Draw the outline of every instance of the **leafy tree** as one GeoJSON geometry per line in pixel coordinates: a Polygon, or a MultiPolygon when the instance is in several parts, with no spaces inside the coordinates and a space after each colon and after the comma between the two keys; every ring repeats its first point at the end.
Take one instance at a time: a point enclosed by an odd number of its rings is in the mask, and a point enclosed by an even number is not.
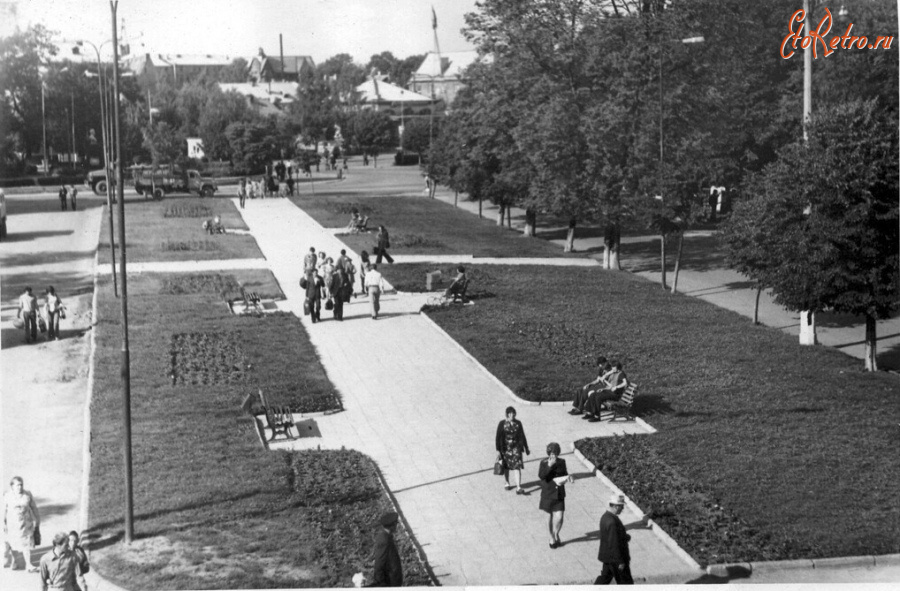
{"type": "Polygon", "coordinates": [[[364,70],[366,74],[370,74],[376,70],[382,74],[388,75],[389,81],[393,84],[403,87],[405,87],[412,75],[422,62],[425,56],[424,55],[413,55],[401,60],[397,58],[389,51],[385,51],[378,54],[372,55],[364,70]]]}
{"type": "Polygon", "coordinates": [[[16,145],[18,150],[27,155],[34,153],[40,148],[42,142],[41,111],[41,78],[39,69],[49,56],[56,55],[58,50],[52,42],[52,33],[41,24],[29,26],[26,30],[17,32],[0,40],[0,85],[9,108],[9,118],[4,120],[2,133],[6,137],[4,141],[16,145]]]}
{"type": "Polygon", "coordinates": [[[281,158],[283,152],[291,148],[292,138],[280,132],[277,122],[270,118],[264,122],[240,122],[229,124],[225,131],[232,151],[232,161],[238,174],[255,174],[263,171],[268,163],[275,159],[281,158]]]}
{"type": "Polygon", "coordinates": [[[248,121],[254,118],[254,114],[247,104],[245,97],[235,92],[224,93],[217,91],[211,93],[207,100],[199,117],[197,128],[199,136],[202,140],[205,154],[211,159],[220,160],[230,160],[232,156],[230,144],[225,134],[225,130],[231,123],[248,121]]]}
{"type": "Polygon", "coordinates": [[[348,54],[342,53],[331,57],[317,67],[316,72],[320,78],[327,83],[331,91],[331,100],[344,104],[350,104],[355,103],[357,98],[356,87],[365,81],[367,74],[364,68],[353,62],[352,57],[348,54]]]}
{"type": "Polygon", "coordinates": [[[174,128],[166,122],[162,121],[144,129],[144,138],[143,147],[150,153],[153,164],[184,163],[187,159],[187,144],[185,134],[179,129],[174,128]]]}
{"type": "Polygon", "coordinates": [[[876,320],[887,317],[900,306],[898,287],[900,276],[898,189],[898,125],[889,110],[878,109],[876,100],[865,102],[855,101],[820,111],[811,121],[808,145],[799,140],[780,151],[778,160],[765,168],[755,180],[752,201],[737,208],[732,221],[723,232],[734,265],[762,284],[772,288],[776,301],[790,309],[817,311],[827,309],[866,317],[866,369],[876,370],[876,320]],[[751,246],[751,240],[762,246],[751,246]]]}
{"type": "Polygon", "coordinates": [[[429,119],[423,118],[414,118],[405,120],[401,144],[404,150],[420,154],[420,164],[422,154],[428,154],[433,138],[439,136],[439,127],[437,122],[432,123],[429,119]]]}
{"type": "Polygon", "coordinates": [[[235,58],[232,62],[229,67],[220,71],[217,77],[217,82],[228,83],[242,83],[247,81],[248,75],[248,63],[246,59],[242,58],[235,58]]]}
{"type": "Polygon", "coordinates": [[[375,166],[377,166],[377,157],[379,153],[393,148],[396,144],[396,128],[389,115],[383,112],[364,109],[353,114],[349,125],[355,145],[365,154],[373,157],[375,166]]]}

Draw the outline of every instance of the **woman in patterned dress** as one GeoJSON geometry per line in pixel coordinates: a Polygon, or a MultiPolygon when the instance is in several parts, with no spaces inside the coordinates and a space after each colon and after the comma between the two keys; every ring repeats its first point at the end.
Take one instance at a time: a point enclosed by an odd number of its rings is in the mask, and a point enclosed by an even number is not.
{"type": "MultiPolygon", "coordinates": [[[[4,494],[4,532],[10,548],[14,551],[22,552],[25,560],[25,565],[29,572],[35,572],[39,570],[31,564],[31,551],[35,544],[34,534],[40,523],[39,513],[31,493],[23,488],[23,478],[16,476],[10,481],[10,490],[4,494]]],[[[12,568],[16,568],[14,554],[12,568]]]]}
{"type": "Polygon", "coordinates": [[[521,471],[523,467],[523,452],[530,456],[530,452],[522,423],[516,419],[516,410],[509,406],[506,410],[506,419],[499,422],[496,433],[495,442],[496,450],[500,455],[505,468],[506,490],[510,490],[514,487],[510,482],[510,474],[514,476],[516,494],[524,494],[521,484],[521,471]]]}

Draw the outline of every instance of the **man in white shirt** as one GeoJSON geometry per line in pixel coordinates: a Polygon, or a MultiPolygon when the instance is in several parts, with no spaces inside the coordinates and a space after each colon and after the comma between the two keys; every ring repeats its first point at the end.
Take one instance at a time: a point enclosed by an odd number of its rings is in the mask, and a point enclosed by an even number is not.
{"type": "Polygon", "coordinates": [[[377,264],[370,264],[367,268],[365,279],[365,288],[369,295],[371,306],[371,314],[373,319],[377,319],[380,308],[380,296],[384,289],[384,280],[382,275],[377,269],[377,264]]]}
{"type": "Polygon", "coordinates": [[[38,305],[37,299],[33,294],[30,285],[19,298],[19,307],[17,317],[22,317],[24,320],[24,326],[26,343],[30,343],[37,340],[37,333],[36,314],[38,305]]]}

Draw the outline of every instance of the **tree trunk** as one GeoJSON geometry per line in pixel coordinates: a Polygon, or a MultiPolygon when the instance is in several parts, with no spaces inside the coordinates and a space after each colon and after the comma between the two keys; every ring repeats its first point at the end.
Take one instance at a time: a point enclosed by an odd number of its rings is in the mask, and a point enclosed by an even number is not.
{"type": "Polygon", "coordinates": [[[525,224],[523,232],[523,236],[528,237],[534,237],[536,234],[536,211],[531,208],[526,208],[525,219],[525,224]]]}
{"type": "Polygon", "coordinates": [[[661,272],[661,284],[663,289],[667,289],[666,270],[667,263],[666,256],[666,238],[665,234],[660,234],[661,272]]]}
{"type": "Polygon", "coordinates": [[[457,207],[458,205],[458,191],[454,191],[454,207],[457,207]]]}
{"type": "Polygon", "coordinates": [[[877,330],[876,319],[872,314],[866,314],[865,341],[865,369],[868,371],[877,371],[876,347],[877,343],[876,334],[877,330]]]}
{"type": "Polygon", "coordinates": [[[566,241],[564,248],[564,252],[575,252],[574,242],[575,236],[575,230],[577,221],[575,218],[571,218],[568,225],[568,229],[566,241]]]}
{"type": "Polygon", "coordinates": [[[511,229],[511,206],[507,208],[507,228],[511,229]]]}
{"type": "Polygon", "coordinates": [[[809,310],[805,310],[800,313],[800,329],[799,340],[801,345],[814,345],[818,344],[815,323],[815,313],[809,310]]]}
{"type": "Polygon", "coordinates": [[[604,248],[603,268],[606,270],[621,270],[619,259],[619,253],[621,242],[620,229],[618,223],[607,223],[604,229],[604,248]]]}
{"type": "Polygon", "coordinates": [[[506,206],[502,204],[499,205],[498,216],[496,222],[497,226],[503,227],[504,219],[506,211],[506,206]]]}
{"type": "Polygon", "coordinates": [[[762,290],[762,286],[758,284],[757,287],[755,302],[753,321],[754,325],[760,325],[759,318],[759,306],[760,298],[762,290]]]}
{"type": "Polygon", "coordinates": [[[483,217],[483,202],[481,196],[479,196],[478,201],[478,214],[480,219],[484,218],[483,217]]]}
{"type": "Polygon", "coordinates": [[[677,287],[679,275],[680,265],[680,261],[682,256],[684,237],[684,232],[680,232],[675,264],[673,282],[671,293],[673,294],[677,293],[677,287]]]}

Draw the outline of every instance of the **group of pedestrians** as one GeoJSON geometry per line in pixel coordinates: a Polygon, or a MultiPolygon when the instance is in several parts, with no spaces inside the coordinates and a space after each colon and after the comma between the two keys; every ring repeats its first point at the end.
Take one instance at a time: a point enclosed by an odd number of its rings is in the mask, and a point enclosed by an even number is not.
{"type": "Polygon", "coordinates": [[[4,493],[3,521],[4,529],[4,548],[3,567],[18,570],[24,568],[33,573],[40,573],[42,591],[50,589],[66,591],[88,591],[84,576],[91,569],[86,552],[80,545],[80,539],[77,531],[57,533],[54,537],[52,549],[41,557],[38,567],[32,563],[32,551],[41,545],[40,514],[32,493],[24,488],[24,481],[20,476],[11,478],[9,490],[4,493]],[[21,554],[23,564],[21,568],[19,558],[21,554]]]}
{"type": "Polygon", "coordinates": [[[603,355],[597,358],[598,374],[596,378],[578,390],[573,401],[573,407],[568,413],[574,415],[582,415],[582,418],[594,422],[599,421],[602,412],[606,403],[618,401],[628,387],[629,383],[621,362],[614,360],[610,362],[603,355]]]}
{"type": "Polygon", "coordinates": [[[63,185],[59,190],[58,195],[60,202],[61,211],[67,211],[67,203],[71,205],[72,212],[77,210],[77,195],[78,191],[74,185],[70,185],[67,187],[63,185]]]}
{"type": "Polygon", "coordinates": [[[60,319],[65,318],[65,309],[53,286],[49,286],[44,295],[45,302],[43,306],[39,306],[37,298],[34,294],[31,287],[27,286],[19,298],[18,304],[17,318],[22,320],[26,343],[36,342],[38,333],[46,332],[47,340],[59,340],[60,333],[59,329],[60,319]]]}
{"type": "MultiPolygon", "coordinates": [[[[540,461],[537,474],[541,488],[539,509],[548,514],[549,548],[554,550],[564,545],[560,535],[564,520],[566,492],[565,485],[574,481],[567,469],[565,460],[561,458],[561,446],[555,441],[546,446],[546,457],[540,461]]],[[[630,569],[630,556],[628,550],[629,535],[618,516],[624,508],[624,496],[614,495],[600,521],[600,545],[598,559],[603,565],[602,573],[594,583],[607,585],[614,577],[618,584],[633,584],[630,569]]],[[[506,418],[498,423],[495,436],[495,448],[497,452],[496,471],[504,475],[505,481],[504,488],[509,491],[515,488],[517,495],[527,495],[521,484],[521,474],[524,467],[524,455],[530,455],[530,450],[522,423],[516,417],[516,409],[511,406],[506,408],[506,418]]]]}

